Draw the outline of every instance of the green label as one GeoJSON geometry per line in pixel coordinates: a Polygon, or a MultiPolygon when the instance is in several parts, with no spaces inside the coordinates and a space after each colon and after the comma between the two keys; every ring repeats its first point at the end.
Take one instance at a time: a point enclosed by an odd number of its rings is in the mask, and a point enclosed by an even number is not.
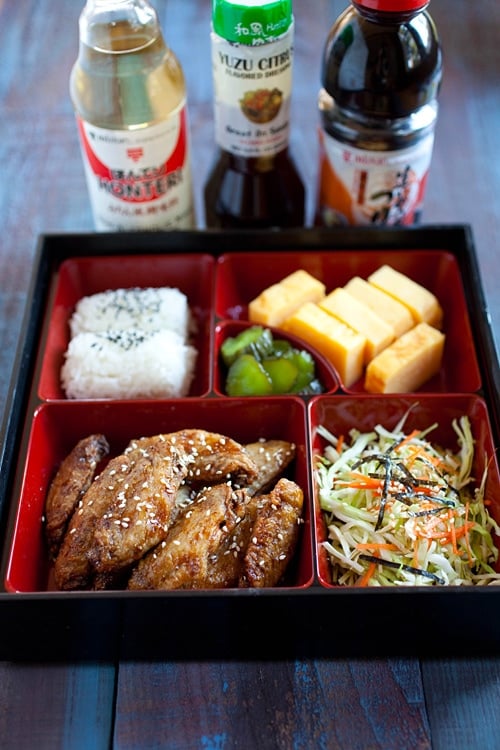
{"type": "Polygon", "coordinates": [[[239,156],[249,158],[276,154],[288,146],[290,123],[290,101],[292,80],[293,39],[293,26],[288,33],[275,42],[255,47],[231,43],[212,32],[212,55],[215,98],[215,133],[217,143],[225,150],[239,156]]]}

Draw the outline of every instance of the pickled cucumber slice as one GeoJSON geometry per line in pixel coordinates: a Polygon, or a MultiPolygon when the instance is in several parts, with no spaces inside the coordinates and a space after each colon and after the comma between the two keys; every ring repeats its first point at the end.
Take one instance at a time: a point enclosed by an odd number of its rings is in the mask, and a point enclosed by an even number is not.
{"type": "Polygon", "coordinates": [[[289,393],[293,390],[299,374],[299,370],[295,363],[290,359],[286,357],[281,356],[279,357],[267,358],[262,361],[262,365],[264,369],[268,374],[272,383],[272,389],[274,394],[284,394],[289,393]]]}
{"type": "Polygon", "coordinates": [[[292,392],[297,393],[304,393],[306,388],[308,387],[315,377],[315,363],[313,357],[305,350],[292,349],[289,353],[285,354],[284,357],[292,362],[297,369],[297,376],[294,384],[293,385],[292,392]]]}
{"type": "Polygon", "coordinates": [[[314,394],[321,393],[323,389],[315,373],[315,360],[308,351],[296,348],[286,339],[274,338],[270,329],[255,325],[243,331],[235,337],[229,337],[221,344],[221,357],[228,370],[225,387],[226,394],[233,396],[281,394],[314,394]]]}
{"type": "Polygon", "coordinates": [[[260,363],[250,354],[241,354],[232,364],[229,368],[226,381],[226,392],[228,396],[268,395],[271,394],[273,389],[271,378],[260,363]]]}
{"type": "Polygon", "coordinates": [[[273,344],[273,337],[271,331],[261,326],[252,326],[234,337],[229,337],[222,343],[220,351],[224,364],[229,368],[241,354],[250,354],[254,355],[256,359],[261,359],[272,352],[273,344]]]}

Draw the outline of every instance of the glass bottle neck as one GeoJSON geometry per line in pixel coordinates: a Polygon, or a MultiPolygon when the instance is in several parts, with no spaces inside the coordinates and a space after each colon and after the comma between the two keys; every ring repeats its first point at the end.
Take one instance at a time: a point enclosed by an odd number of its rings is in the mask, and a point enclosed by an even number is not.
{"type": "Polygon", "coordinates": [[[138,49],[147,45],[160,34],[160,29],[157,15],[155,10],[147,0],[88,0],[80,16],[80,39],[83,44],[106,52],[131,51],[130,43],[124,41],[125,37],[135,40],[133,49],[138,49]]]}
{"type": "Polygon", "coordinates": [[[384,10],[369,8],[355,0],[351,0],[351,4],[357,13],[367,20],[375,23],[391,25],[398,25],[410,21],[420,13],[425,11],[428,3],[423,4],[422,7],[416,8],[409,10],[384,10]]]}

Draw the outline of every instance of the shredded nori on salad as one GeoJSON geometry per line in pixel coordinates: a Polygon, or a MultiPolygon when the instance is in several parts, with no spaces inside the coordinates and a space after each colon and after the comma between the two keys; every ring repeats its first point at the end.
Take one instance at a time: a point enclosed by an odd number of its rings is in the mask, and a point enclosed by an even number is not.
{"type": "Polygon", "coordinates": [[[439,584],[445,584],[445,580],[433,573],[408,565],[395,562],[391,560],[384,560],[379,557],[371,555],[360,554],[359,559],[364,560],[396,569],[401,569],[419,576],[426,577],[439,584]]]}
{"type": "Polygon", "coordinates": [[[427,435],[436,428],[435,424],[424,430],[413,430],[407,435],[403,428],[409,414],[405,414],[393,431],[378,424],[369,434],[351,430],[348,436],[335,436],[321,425],[317,431],[327,442],[323,455],[318,458],[315,471],[320,503],[328,531],[328,538],[323,544],[331,563],[332,583],[339,585],[375,586],[396,585],[481,585],[500,584],[500,575],[496,569],[499,553],[492,537],[500,535],[500,527],[488,512],[485,502],[486,468],[479,484],[472,475],[474,460],[474,441],[468,416],[452,421],[458,444],[456,454],[427,440],[427,435]]]}

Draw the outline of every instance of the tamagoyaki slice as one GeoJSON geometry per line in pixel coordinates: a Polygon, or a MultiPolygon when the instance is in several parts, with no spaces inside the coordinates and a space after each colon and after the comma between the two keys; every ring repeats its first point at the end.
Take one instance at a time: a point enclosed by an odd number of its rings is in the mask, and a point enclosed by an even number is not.
{"type": "Polygon", "coordinates": [[[278,283],[272,285],[265,289],[254,299],[248,305],[248,316],[250,321],[261,325],[278,327],[299,308],[307,302],[317,302],[325,296],[325,285],[302,268],[284,278],[278,283]]]}
{"type": "Polygon", "coordinates": [[[365,376],[365,390],[372,393],[406,393],[416,391],[427,381],[439,372],[442,360],[445,340],[445,336],[442,332],[426,323],[420,323],[395,341],[372,360],[367,366],[365,376]]]}
{"type": "Polygon", "coordinates": [[[368,277],[368,281],[375,286],[393,297],[406,306],[410,311],[416,323],[425,322],[437,328],[442,328],[443,311],[435,295],[427,289],[404,274],[387,265],[383,265],[368,277]]]}
{"type": "Polygon", "coordinates": [[[345,284],[344,289],[357,299],[365,304],[387,323],[393,327],[396,339],[414,326],[415,322],[409,309],[403,304],[396,299],[359,276],[355,276],[345,284]]]}
{"type": "Polygon", "coordinates": [[[301,307],[291,316],[284,321],[281,328],[301,338],[316,349],[327,358],[336,369],[344,385],[348,387],[361,378],[363,372],[366,338],[314,303],[308,302],[301,307]]]}
{"type": "Polygon", "coordinates": [[[395,338],[394,328],[377,315],[370,307],[354,297],[345,289],[338,287],[324,298],[318,305],[330,314],[334,315],[346,324],[366,338],[364,359],[365,365],[391,343],[395,338]]]}

